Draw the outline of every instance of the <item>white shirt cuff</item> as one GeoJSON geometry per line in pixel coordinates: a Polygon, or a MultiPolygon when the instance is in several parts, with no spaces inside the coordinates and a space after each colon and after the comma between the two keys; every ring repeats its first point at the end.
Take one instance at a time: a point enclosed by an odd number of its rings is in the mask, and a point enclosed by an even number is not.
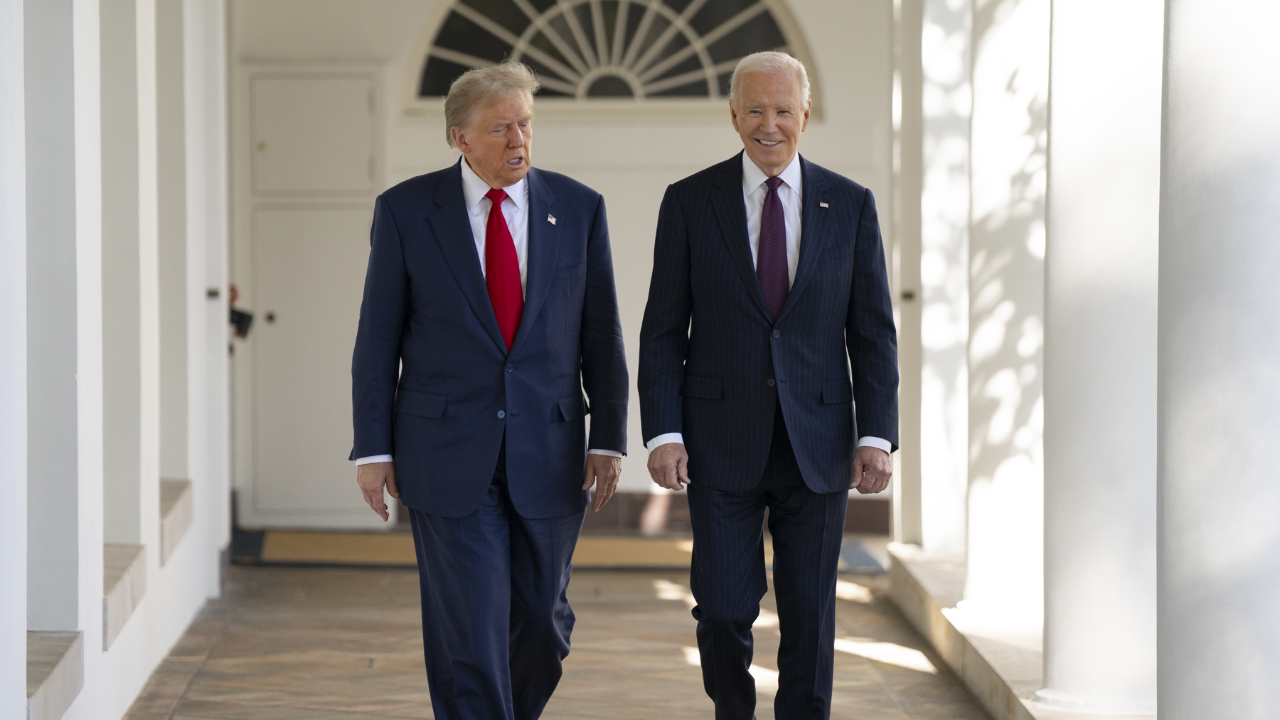
{"type": "Polygon", "coordinates": [[[863,436],[858,443],[858,447],[869,446],[879,449],[889,454],[892,454],[892,444],[886,440],[872,436],[863,436]]]}
{"type": "Polygon", "coordinates": [[[609,450],[588,449],[588,455],[600,455],[619,458],[624,457],[621,452],[609,450]]]}
{"type": "Polygon", "coordinates": [[[682,433],[666,433],[652,438],[646,445],[646,449],[651,452],[661,445],[672,443],[684,444],[683,441],[682,433]]]}
{"type": "Polygon", "coordinates": [[[358,466],[366,464],[384,462],[393,462],[393,456],[389,454],[383,454],[385,455],[366,456],[355,460],[355,464],[358,466]]]}

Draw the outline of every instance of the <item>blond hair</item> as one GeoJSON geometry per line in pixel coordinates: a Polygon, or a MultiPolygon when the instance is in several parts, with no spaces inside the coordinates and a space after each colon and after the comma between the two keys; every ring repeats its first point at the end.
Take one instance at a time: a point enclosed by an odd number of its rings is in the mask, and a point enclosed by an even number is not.
{"type": "Polygon", "coordinates": [[[458,77],[451,85],[445,103],[446,137],[449,147],[456,147],[451,131],[455,128],[464,128],[470,124],[473,110],[480,106],[492,104],[516,92],[525,93],[532,105],[533,96],[540,88],[540,84],[532,69],[519,62],[505,61],[495,66],[471,70],[458,77]]]}
{"type": "Polygon", "coordinates": [[[754,53],[741,59],[734,69],[730,84],[730,103],[736,109],[736,99],[739,95],[740,79],[743,74],[757,72],[767,73],[785,70],[793,70],[798,74],[803,105],[810,102],[810,84],[805,66],[798,60],[787,53],[768,51],[754,53]]]}

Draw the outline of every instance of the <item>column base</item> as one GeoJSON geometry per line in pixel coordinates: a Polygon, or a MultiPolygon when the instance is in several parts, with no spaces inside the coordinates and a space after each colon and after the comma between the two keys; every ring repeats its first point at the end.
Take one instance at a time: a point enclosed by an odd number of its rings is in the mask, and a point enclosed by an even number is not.
{"type": "Polygon", "coordinates": [[[927,555],[917,546],[894,543],[889,547],[891,566],[889,571],[892,598],[903,614],[930,643],[952,671],[996,720],[1155,720],[1155,713],[1119,714],[1078,707],[1072,709],[1036,702],[1036,696],[1042,690],[1043,672],[1042,632],[1022,622],[1000,623],[999,614],[981,605],[959,607],[965,585],[965,567],[963,555],[927,555]]]}
{"type": "Polygon", "coordinates": [[[1032,707],[1049,711],[1070,713],[1069,717],[1141,718],[1156,718],[1156,710],[1154,706],[1144,706],[1102,703],[1088,697],[1042,688],[1035,693],[1030,701],[1032,707]]]}

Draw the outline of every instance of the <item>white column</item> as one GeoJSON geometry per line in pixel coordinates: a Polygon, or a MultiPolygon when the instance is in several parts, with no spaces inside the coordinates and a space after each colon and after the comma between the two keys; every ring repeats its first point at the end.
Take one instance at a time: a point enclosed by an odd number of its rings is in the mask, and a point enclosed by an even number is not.
{"type": "Polygon", "coordinates": [[[898,314],[899,407],[901,448],[896,454],[893,484],[893,534],[896,542],[920,545],[923,541],[921,486],[921,391],[922,367],[920,277],[921,241],[921,200],[923,176],[923,74],[921,52],[924,0],[896,0],[894,4],[894,64],[893,109],[894,142],[893,173],[894,260],[899,293],[898,314]]]}
{"type": "Polygon", "coordinates": [[[1038,636],[1042,611],[1042,439],[1043,417],[1042,388],[1044,218],[1048,77],[1049,0],[978,0],[974,3],[972,157],[969,262],[969,478],[966,604],[999,612],[1001,622],[1034,627],[1038,636]]]}
{"type": "Polygon", "coordinates": [[[215,553],[228,546],[230,538],[230,437],[227,280],[228,258],[227,98],[225,0],[184,0],[185,49],[187,181],[188,293],[205,300],[190,302],[190,359],[192,364],[189,400],[192,410],[189,431],[190,467],[205,483],[196,485],[196,501],[204,497],[211,543],[215,553]],[[208,288],[219,290],[216,298],[205,297],[208,288]]]}
{"type": "Polygon", "coordinates": [[[921,540],[925,552],[961,554],[965,548],[965,505],[967,474],[968,387],[966,353],[968,333],[968,243],[971,86],[970,55],[972,0],[924,0],[921,54],[923,77],[923,176],[921,196],[920,316],[921,356],[920,424],[921,540]]]}
{"type": "Polygon", "coordinates": [[[1156,693],[1156,372],[1163,0],[1082,0],[1053,7],[1046,280],[1045,398],[1045,564],[1044,687],[1036,696],[1043,705],[1108,713],[1155,714],[1156,693]]]}
{"type": "Polygon", "coordinates": [[[86,687],[76,701],[82,706],[92,706],[96,669],[101,660],[103,616],[104,465],[103,299],[103,210],[101,62],[100,0],[73,0],[76,174],[76,244],[77,406],[76,443],[74,450],[78,458],[78,503],[79,630],[84,633],[86,687]]]}
{"type": "Polygon", "coordinates": [[[28,42],[26,50],[27,183],[28,369],[28,454],[33,459],[28,476],[28,622],[30,630],[63,631],[79,629],[79,512],[77,434],[77,216],[73,8],[71,0],[50,0],[27,5],[25,22],[28,42]]]}
{"type": "Polygon", "coordinates": [[[5,589],[0,595],[0,717],[26,717],[27,521],[27,442],[26,237],[26,200],[24,78],[24,0],[0,0],[0,307],[7,308],[0,320],[0,494],[5,500],[0,506],[0,587],[5,589]]]}
{"type": "Polygon", "coordinates": [[[1158,407],[1158,568],[1159,703],[1161,720],[1261,720],[1275,718],[1280,704],[1280,524],[1280,479],[1276,451],[1280,434],[1280,81],[1279,4],[1271,0],[1169,0],[1167,4],[1160,224],[1158,407]]]}

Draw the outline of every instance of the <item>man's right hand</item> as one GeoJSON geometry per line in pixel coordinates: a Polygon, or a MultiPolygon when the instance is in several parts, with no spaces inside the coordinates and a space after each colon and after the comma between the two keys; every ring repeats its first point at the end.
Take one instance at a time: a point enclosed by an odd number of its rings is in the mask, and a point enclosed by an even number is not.
{"type": "Polygon", "coordinates": [[[385,522],[390,519],[383,493],[384,488],[391,497],[399,499],[400,495],[395,479],[394,463],[390,462],[375,462],[357,466],[357,481],[366,502],[385,522]]]}
{"type": "Polygon", "coordinates": [[[658,447],[649,453],[648,460],[648,469],[654,482],[664,488],[675,491],[681,490],[691,482],[688,476],[688,456],[684,445],[680,443],[666,443],[658,447]]]}

